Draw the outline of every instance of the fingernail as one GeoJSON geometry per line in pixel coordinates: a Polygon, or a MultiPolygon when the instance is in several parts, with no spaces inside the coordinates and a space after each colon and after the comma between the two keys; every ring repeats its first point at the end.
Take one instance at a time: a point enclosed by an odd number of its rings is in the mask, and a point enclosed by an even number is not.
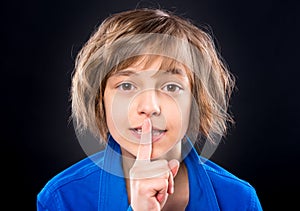
{"type": "Polygon", "coordinates": [[[180,164],[177,160],[173,159],[174,160],[170,160],[169,163],[169,168],[172,169],[177,167],[181,165],[180,164]]]}

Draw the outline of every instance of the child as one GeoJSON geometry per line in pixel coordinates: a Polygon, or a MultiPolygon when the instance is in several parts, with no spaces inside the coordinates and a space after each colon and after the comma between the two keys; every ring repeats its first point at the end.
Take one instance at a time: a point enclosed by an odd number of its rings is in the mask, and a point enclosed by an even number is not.
{"type": "Polygon", "coordinates": [[[112,15],[103,22],[87,42],[78,55],[72,80],[72,116],[77,125],[77,131],[82,132],[88,129],[102,143],[106,143],[106,148],[73,165],[50,180],[37,196],[37,210],[210,210],[263,210],[253,187],[248,183],[236,177],[217,165],[199,155],[195,149],[195,143],[202,145],[202,154],[205,147],[204,140],[217,144],[217,137],[223,137],[231,118],[227,111],[229,98],[233,87],[233,78],[226,68],[214,46],[212,39],[208,34],[188,21],[169,12],[156,9],[136,9],[112,15]]]}

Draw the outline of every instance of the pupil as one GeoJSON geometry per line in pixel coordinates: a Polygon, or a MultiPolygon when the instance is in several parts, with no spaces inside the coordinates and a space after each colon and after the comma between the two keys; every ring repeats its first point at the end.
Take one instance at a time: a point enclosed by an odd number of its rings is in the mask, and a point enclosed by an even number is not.
{"type": "Polygon", "coordinates": [[[123,89],[126,90],[130,90],[131,86],[132,85],[128,83],[124,83],[126,84],[123,84],[123,89]]]}
{"type": "Polygon", "coordinates": [[[175,86],[173,85],[168,85],[168,90],[171,91],[175,91],[175,86]]]}

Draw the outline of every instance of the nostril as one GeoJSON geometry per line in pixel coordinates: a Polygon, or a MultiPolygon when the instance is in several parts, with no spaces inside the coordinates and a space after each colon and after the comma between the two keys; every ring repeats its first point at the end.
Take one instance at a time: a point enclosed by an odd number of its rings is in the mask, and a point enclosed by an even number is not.
{"type": "Polygon", "coordinates": [[[158,111],[156,111],[152,113],[152,116],[158,116],[160,114],[160,110],[158,111]]]}
{"type": "Polygon", "coordinates": [[[159,108],[151,109],[147,109],[143,108],[145,109],[141,109],[137,112],[140,114],[141,114],[145,115],[149,117],[154,116],[159,116],[160,114],[160,108],[158,107],[159,108]]]}

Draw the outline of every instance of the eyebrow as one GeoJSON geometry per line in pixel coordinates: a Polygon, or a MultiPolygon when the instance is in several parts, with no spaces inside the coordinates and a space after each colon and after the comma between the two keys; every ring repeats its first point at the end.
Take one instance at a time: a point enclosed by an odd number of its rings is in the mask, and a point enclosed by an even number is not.
{"type": "Polygon", "coordinates": [[[113,74],[113,76],[129,76],[137,74],[137,72],[132,70],[123,70],[119,71],[113,74]]]}
{"type": "MultiPolygon", "coordinates": [[[[169,69],[162,71],[158,71],[152,76],[154,76],[160,73],[167,74],[171,74],[183,76],[185,75],[183,70],[182,70],[178,68],[171,68],[173,69],[169,69]]],[[[126,69],[127,70],[122,70],[117,72],[112,75],[114,76],[129,76],[139,74],[135,71],[126,69]]]]}
{"type": "Polygon", "coordinates": [[[169,69],[164,72],[166,73],[177,74],[182,76],[185,75],[183,70],[178,68],[171,68],[173,69],[169,69]]]}
{"type": "Polygon", "coordinates": [[[184,71],[182,69],[176,68],[170,68],[172,69],[168,69],[163,71],[158,71],[152,76],[156,77],[155,76],[160,74],[160,73],[164,75],[169,74],[183,76],[185,76],[184,71]]]}

